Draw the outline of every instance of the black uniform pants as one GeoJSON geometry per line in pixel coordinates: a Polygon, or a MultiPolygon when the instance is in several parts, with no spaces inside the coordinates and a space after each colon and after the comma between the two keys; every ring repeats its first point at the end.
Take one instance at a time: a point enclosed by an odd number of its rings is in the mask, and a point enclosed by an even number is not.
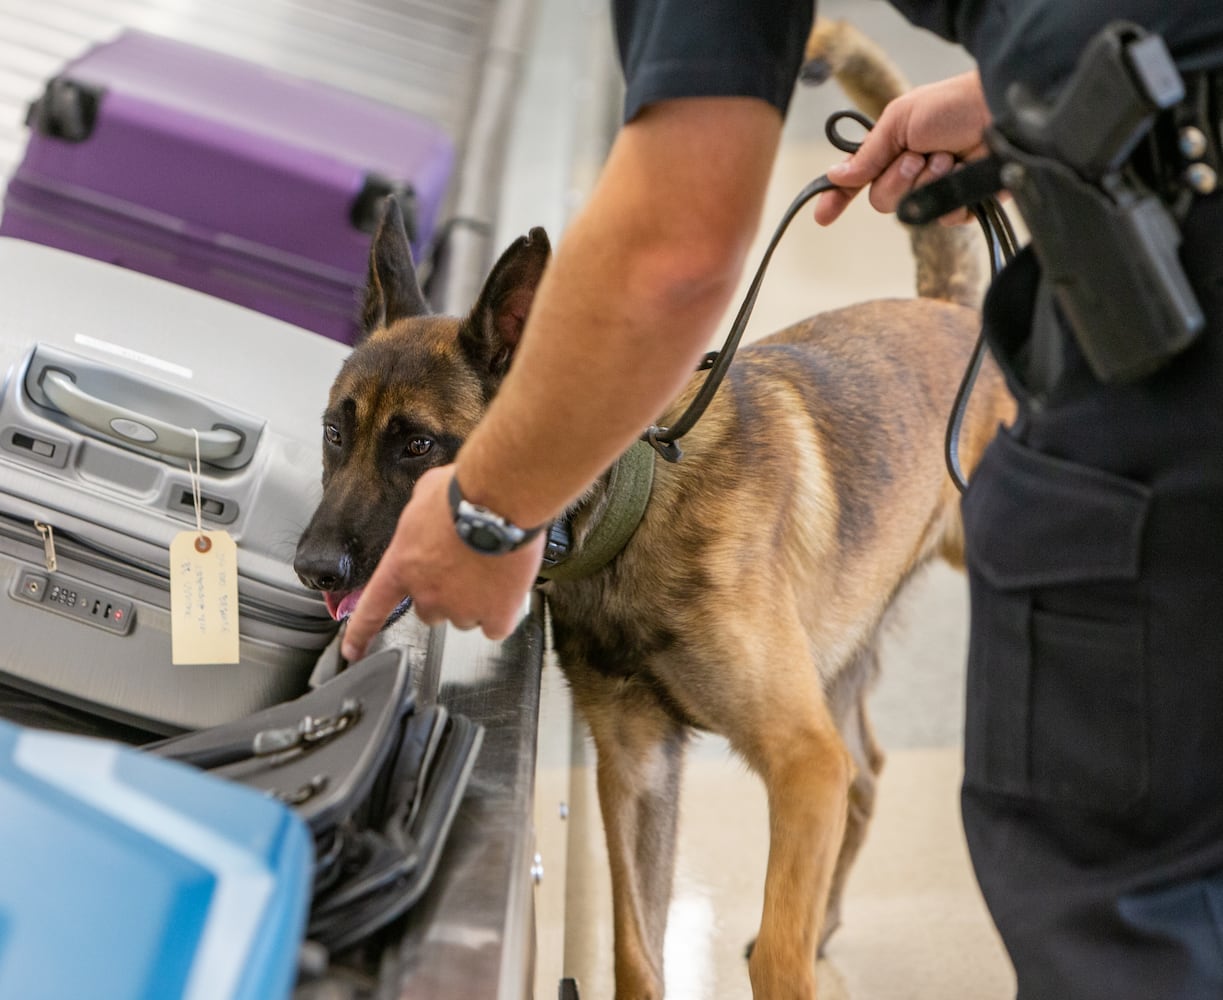
{"type": "MultiPolygon", "coordinates": [[[[1097,384],[1071,342],[1066,343],[1063,373],[1041,399],[1021,396],[1021,418],[991,444],[963,499],[972,608],[962,810],[970,852],[984,897],[1017,970],[1020,1000],[1199,1000],[1223,997],[1223,196],[1200,200],[1186,221],[1182,256],[1209,323],[1197,342],[1153,376],[1127,386],[1097,384]]],[[[987,303],[986,332],[1000,361],[1017,365],[1030,325],[1058,323],[1051,304],[1032,294],[1035,268],[1026,254],[996,283],[987,303]]]]}

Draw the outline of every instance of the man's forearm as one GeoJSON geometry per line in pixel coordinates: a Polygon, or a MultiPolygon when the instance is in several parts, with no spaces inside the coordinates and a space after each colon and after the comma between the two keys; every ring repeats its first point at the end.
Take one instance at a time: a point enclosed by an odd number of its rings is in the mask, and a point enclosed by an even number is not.
{"type": "Polygon", "coordinates": [[[619,140],[598,189],[566,235],[540,287],[517,357],[487,416],[462,450],[457,467],[465,494],[526,526],[544,522],[579,495],[673,400],[692,373],[733,293],[759,214],[781,123],[775,111],[762,104],[735,99],[730,109],[679,102],[676,119],[663,119],[651,135],[639,131],[619,140]],[[708,143],[695,118],[711,111],[730,123],[716,134],[720,149],[693,148],[692,135],[708,143]]]}

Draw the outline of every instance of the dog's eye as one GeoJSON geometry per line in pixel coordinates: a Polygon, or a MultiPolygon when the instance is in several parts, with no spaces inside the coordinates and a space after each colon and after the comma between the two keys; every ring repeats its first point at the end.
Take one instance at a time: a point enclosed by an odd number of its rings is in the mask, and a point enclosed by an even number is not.
{"type": "Polygon", "coordinates": [[[324,438],[327,443],[334,446],[339,446],[341,443],[341,436],[337,426],[329,423],[324,426],[324,438]]]}
{"type": "Polygon", "coordinates": [[[425,437],[413,437],[406,445],[403,454],[405,458],[410,457],[421,457],[427,454],[432,450],[434,442],[430,439],[425,437]]]}

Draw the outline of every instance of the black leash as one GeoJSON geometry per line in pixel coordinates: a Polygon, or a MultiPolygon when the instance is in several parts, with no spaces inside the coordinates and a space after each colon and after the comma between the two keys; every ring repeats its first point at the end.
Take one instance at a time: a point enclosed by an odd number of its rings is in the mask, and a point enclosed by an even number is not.
{"type": "MultiPolygon", "coordinates": [[[[670,427],[650,426],[641,438],[668,462],[678,462],[684,455],[677,441],[692,429],[708,407],[728,370],[754,307],[764,275],[775,249],[795,215],[816,195],[838,187],[822,174],[801,190],[787,209],[772,236],[721,350],[706,355],[697,371],[709,372],[691,403],[670,427]]],[[[1016,253],[1017,245],[1014,230],[996,198],[989,196],[970,206],[981,226],[990,249],[991,280],[1016,253]]],[[[958,439],[969,398],[983,359],[985,345],[983,336],[979,336],[956,396],[945,437],[945,454],[948,470],[961,493],[967,484],[958,457],[958,439]]],[[[825,133],[830,143],[840,151],[853,154],[862,144],[840,134],[839,127],[844,119],[853,120],[869,132],[874,121],[857,111],[841,110],[830,115],[825,125],[825,133]]]]}
{"type": "MultiPolygon", "coordinates": [[[[978,336],[954,401],[946,430],[944,449],[947,470],[960,493],[968,486],[958,455],[958,442],[969,399],[983,360],[986,345],[983,332],[978,336]]],[[[1018,242],[1009,218],[996,197],[989,196],[970,206],[982,229],[990,251],[990,273],[992,282],[1018,251],[1018,242]]]]}
{"type": "MultiPolygon", "coordinates": [[[[836,187],[824,174],[805,186],[791,203],[773,234],[721,350],[706,356],[698,370],[709,370],[708,374],[697,394],[683,413],[670,427],[650,426],[641,437],[669,462],[679,462],[683,453],[676,441],[691,430],[707,408],[728,370],[754,307],[765,273],[774,251],[789,224],[806,203],[818,194],[836,187]]],[[[851,154],[859,148],[860,142],[847,139],[838,132],[839,123],[846,118],[855,121],[869,131],[874,123],[867,117],[853,110],[842,110],[830,115],[825,126],[825,135],[837,149],[851,154]]]]}

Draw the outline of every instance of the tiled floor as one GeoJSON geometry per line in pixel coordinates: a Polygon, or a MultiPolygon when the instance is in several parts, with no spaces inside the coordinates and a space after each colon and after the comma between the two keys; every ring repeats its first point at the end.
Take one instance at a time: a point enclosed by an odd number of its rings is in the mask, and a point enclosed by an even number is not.
{"type": "MultiPolygon", "coordinates": [[[[958,796],[967,598],[963,576],[940,564],[919,575],[905,595],[886,643],[883,678],[871,702],[881,740],[888,752],[874,823],[851,880],[843,920],[819,969],[823,1000],[1004,1000],[1014,993],[1014,977],[976,889],[959,825],[958,796]]],[[[693,745],[681,803],[681,847],[666,950],[667,996],[673,1000],[738,1000],[751,996],[743,950],[759,923],[767,837],[763,788],[718,738],[703,738],[693,745]]],[[[610,908],[589,749],[579,741],[571,785],[540,771],[540,843],[568,846],[563,889],[567,915],[563,931],[549,924],[550,907],[541,905],[541,958],[536,997],[555,997],[555,969],[578,979],[584,1000],[612,996],[610,908]],[[556,818],[558,799],[568,806],[568,820],[556,818]]],[[[767,277],[748,336],[759,335],[809,313],[867,298],[912,295],[913,273],[906,237],[893,219],[879,216],[862,204],[831,230],[821,230],[804,214],[793,222],[767,277]]],[[[824,117],[847,102],[832,84],[814,91],[800,91],[793,106],[771,190],[756,261],[768,234],[797,190],[841,156],[823,138],[824,117]]],[[[821,2],[822,14],[852,19],[884,46],[914,83],[950,74],[968,66],[962,53],[910,28],[882,2],[821,2]]],[[[547,680],[553,702],[565,699],[555,672],[547,680]]]]}

